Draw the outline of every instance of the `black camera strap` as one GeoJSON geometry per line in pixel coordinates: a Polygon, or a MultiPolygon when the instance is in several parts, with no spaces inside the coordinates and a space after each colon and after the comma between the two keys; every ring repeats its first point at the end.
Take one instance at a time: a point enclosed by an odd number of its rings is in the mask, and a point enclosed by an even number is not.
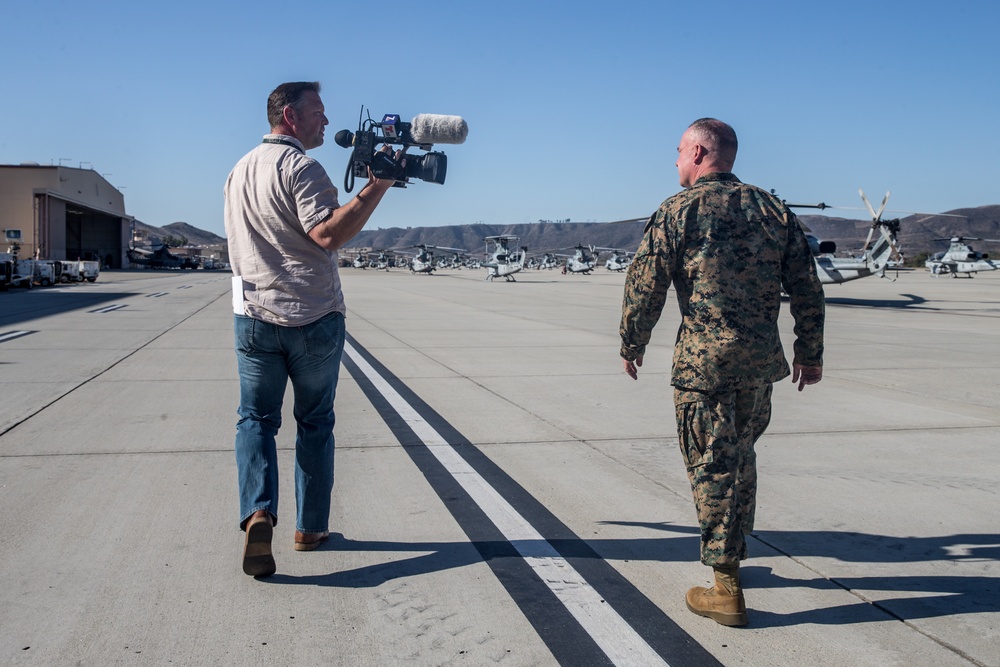
{"type": "Polygon", "coordinates": [[[262,142],[268,144],[281,144],[289,146],[299,151],[300,152],[304,152],[297,144],[291,141],[279,138],[265,137],[262,142]]]}

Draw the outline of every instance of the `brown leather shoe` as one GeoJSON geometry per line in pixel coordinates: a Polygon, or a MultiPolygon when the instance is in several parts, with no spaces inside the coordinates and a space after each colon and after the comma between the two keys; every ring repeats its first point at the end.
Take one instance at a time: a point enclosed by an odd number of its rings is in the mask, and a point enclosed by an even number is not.
{"type": "Polygon", "coordinates": [[[315,550],[319,545],[328,540],[330,535],[329,531],[325,531],[321,533],[303,533],[296,530],[294,536],[294,549],[298,551],[306,551],[315,550]]]}
{"type": "Polygon", "coordinates": [[[273,526],[270,514],[265,510],[261,510],[254,513],[248,521],[245,530],[245,541],[242,565],[245,573],[252,576],[259,577],[269,576],[275,573],[276,567],[272,552],[271,545],[273,533],[273,526]]]}
{"type": "Polygon", "coordinates": [[[739,583],[738,566],[715,568],[715,586],[711,588],[693,587],[686,593],[686,601],[688,609],[698,615],[710,618],[723,625],[730,626],[744,626],[748,624],[748,620],[744,596],[739,583]]]}

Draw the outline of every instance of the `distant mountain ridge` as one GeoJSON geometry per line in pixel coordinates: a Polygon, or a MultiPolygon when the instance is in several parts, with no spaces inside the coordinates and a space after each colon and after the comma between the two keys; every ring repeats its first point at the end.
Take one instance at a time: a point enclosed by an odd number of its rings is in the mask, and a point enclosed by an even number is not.
{"type": "Polygon", "coordinates": [[[186,238],[189,245],[201,247],[209,247],[227,244],[226,238],[193,226],[185,222],[175,222],[161,227],[157,227],[136,221],[135,225],[136,229],[144,232],[147,238],[154,236],[163,239],[167,237],[186,238]]]}
{"type": "MultiPolygon", "coordinates": [[[[506,234],[519,236],[519,246],[527,246],[530,254],[553,251],[560,252],[580,244],[611,248],[634,250],[638,246],[646,220],[638,220],[596,223],[543,222],[514,224],[472,224],[431,227],[392,228],[362,230],[345,248],[407,249],[419,244],[465,249],[476,256],[485,251],[485,237],[506,234]]],[[[946,212],[963,217],[915,214],[900,219],[899,241],[905,255],[912,258],[922,253],[932,253],[945,250],[948,244],[937,239],[959,236],[984,239],[1000,239],[1000,205],[988,205],[978,207],[957,209],[946,212]]],[[[821,239],[835,242],[839,252],[857,251],[865,241],[872,221],[818,215],[799,214],[800,221],[821,239]]],[[[136,227],[152,235],[186,237],[190,245],[209,246],[226,244],[226,239],[183,222],[176,222],[158,228],[136,221],[136,227]]],[[[1000,257],[1000,244],[972,241],[974,249],[1000,257]]]]}
{"type": "MultiPolygon", "coordinates": [[[[478,254],[485,250],[484,237],[510,233],[519,237],[519,245],[528,247],[529,254],[565,250],[578,244],[633,250],[638,246],[646,220],[619,222],[591,223],[547,222],[507,225],[491,225],[481,224],[364,230],[348,243],[348,248],[404,249],[420,244],[459,248],[478,254]]],[[[946,250],[947,243],[934,240],[959,236],[987,239],[1000,239],[1000,205],[989,205],[973,208],[964,208],[946,212],[964,217],[916,214],[900,219],[899,241],[905,255],[909,257],[946,250]]],[[[802,224],[823,240],[835,241],[839,252],[857,251],[862,248],[872,221],[817,215],[798,215],[802,224]]],[[[982,243],[983,250],[988,252],[991,244],[982,243]]],[[[1000,256],[1000,244],[993,253],[1000,256]]]]}

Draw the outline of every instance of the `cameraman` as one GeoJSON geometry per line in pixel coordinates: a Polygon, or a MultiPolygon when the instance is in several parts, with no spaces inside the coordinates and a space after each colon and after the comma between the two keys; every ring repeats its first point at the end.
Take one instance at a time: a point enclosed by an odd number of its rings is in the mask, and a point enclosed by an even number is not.
{"type": "Polygon", "coordinates": [[[275,437],[280,426],[282,402],[288,380],[292,381],[296,425],[295,482],[297,513],[294,548],[301,551],[312,550],[329,537],[329,519],[334,472],[334,398],[345,337],[344,321],[345,305],[338,273],[338,250],[362,229],[393,181],[371,177],[355,198],[341,207],[337,191],[323,167],[304,153],[323,144],[327,120],[318,82],[295,82],[280,84],[268,97],[267,112],[271,133],[235,165],[225,185],[225,225],[234,280],[235,343],[240,381],[240,401],[235,444],[240,498],[240,527],[246,531],[242,567],[249,576],[270,576],[276,570],[270,544],[278,513],[278,473],[275,437]]]}

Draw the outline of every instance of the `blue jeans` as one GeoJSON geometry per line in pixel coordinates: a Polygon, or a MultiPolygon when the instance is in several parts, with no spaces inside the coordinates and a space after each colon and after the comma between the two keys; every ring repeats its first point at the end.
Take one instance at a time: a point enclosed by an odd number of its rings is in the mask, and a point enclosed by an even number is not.
{"type": "Polygon", "coordinates": [[[295,479],[297,510],[297,530],[304,533],[320,533],[328,530],[334,475],[334,401],[345,337],[344,316],[334,312],[311,324],[299,327],[279,326],[241,315],[234,316],[235,343],[240,381],[240,399],[235,446],[238,472],[241,528],[255,511],[267,510],[277,522],[278,504],[278,474],[276,436],[281,424],[281,408],[288,380],[292,383],[296,424],[295,479]]]}

